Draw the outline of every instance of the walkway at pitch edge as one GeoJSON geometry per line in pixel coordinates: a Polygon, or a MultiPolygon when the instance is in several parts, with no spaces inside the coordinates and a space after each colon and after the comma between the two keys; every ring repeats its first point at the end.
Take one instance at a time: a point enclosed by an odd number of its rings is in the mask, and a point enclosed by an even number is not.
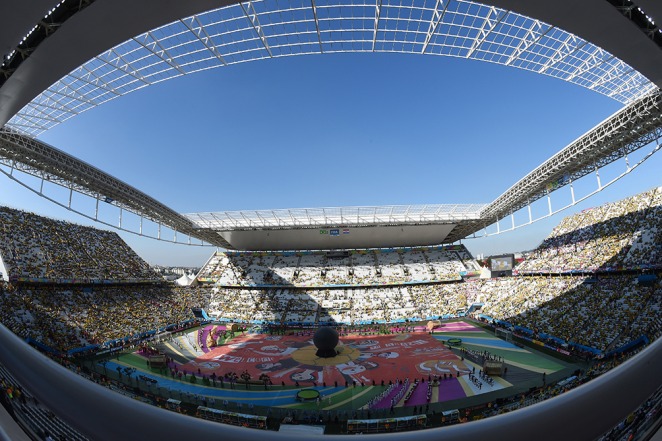
{"type": "MultiPolygon", "coordinates": [[[[322,397],[326,398],[345,391],[346,387],[303,387],[295,389],[253,390],[241,389],[245,386],[241,382],[235,383],[235,389],[217,388],[190,383],[186,380],[176,380],[142,371],[137,371],[136,374],[158,381],[147,390],[159,387],[169,390],[171,396],[195,396],[213,398],[218,402],[224,400],[235,402],[250,403],[261,406],[275,407],[296,404],[296,394],[303,389],[314,389],[320,392],[322,397]]],[[[108,370],[116,371],[118,367],[123,369],[129,365],[109,361],[106,366],[108,370]]],[[[132,376],[137,382],[136,377],[132,376]]]]}

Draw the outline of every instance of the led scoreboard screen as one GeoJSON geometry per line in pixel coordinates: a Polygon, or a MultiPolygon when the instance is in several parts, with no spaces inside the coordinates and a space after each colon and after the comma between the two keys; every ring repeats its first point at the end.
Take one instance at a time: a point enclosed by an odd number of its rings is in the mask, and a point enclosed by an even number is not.
{"type": "Polygon", "coordinates": [[[494,256],[490,258],[490,268],[492,272],[497,272],[512,271],[514,264],[514,254],[509,254],[511,255],[494,256]]]}

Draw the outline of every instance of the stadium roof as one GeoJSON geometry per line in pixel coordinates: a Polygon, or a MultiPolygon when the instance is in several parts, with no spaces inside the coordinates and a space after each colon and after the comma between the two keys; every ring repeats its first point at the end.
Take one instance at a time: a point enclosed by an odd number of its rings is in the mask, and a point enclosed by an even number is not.
{"type": "Polygon", "coordinates": [[[485,204],[449,204],[447,205],[420,205],[398,206],[312,208],[267,210],[243,211],[208,213],[196,213],[184,215],[203,228],[208,228],[221,231],[226,230],[249,230],[259,228],[314,228],[328,226],[361,226],[422,224],[437,223],[451,223],[466,220],[475,220],[480,218],[480,213],[485,204]]]}
{"type": "Polygon", "coordinates": [[[456,226],[480,224],[480,211],[485,208],[485,204],[450,204],[446,205],[426,205],[314,208],[244,211],[187,214],[186,217],[202,230],[216,231],[233,248],[245,250],[320,249],[343,249],[429,245],[456,241],[465,237],[453,233],[456,226]]]}
{"type": "MultiPolygon", "coordinates": [[[[244,2],[197,0],[164,3],[160,0],[74,0],[49,1],[36,6],[21,0],[9,0],[1,5],[0,48],[3,52],[0,80],[0,156],[1,163],[131,211],[147,219],[218,246],[232,249],[252,241],[245,238],[250,232],[333,227],[389,228],[395,226],[429,226],[427,232],[406,239],[417,243],[424,236],[440,244],[461,239],[586,174],[658,139],[662,125],[659,87],[662,83],[662,32],[651,17],[662,17],[662,6],[651,0],[579,2],[564,0],[553,2],[524,2],[512,0],[489,0],[483,4],[461,0],[412,0],[407,3],[384,0],[368,3],[363,0],[289,1],[264,0],[244,2]],[[161,81],[202,70],[267,58],[330,52],[401,52],[460,57],[520,68],[567,81],[619,100],[625,107],[532,171],[490,204],[454,206],[366,207],[247,211],[181,215],[129,185],[76,158],[32,138],[71,117],[120,96],[161,81]]],[[[385,245],[386,229],[373,235],[374,246],[385,245]]]]}
{"type": "MultiPolygon", "coordinates": [[[[35,17],[35,8],[26,8],[24,0],[4,1],[3,26],[9,22],[28,23],[34,19],[34,27],[27,26],[22,40],[0,44],[0,49],[15,45],[0,69],[0,123],[34,136],[75,115],[120,96],[155,83],[197,71],[260,59],[305,54],[343,52],[388,52],[430,54],[486,61],[536,72],[574,83],[628,104],[662,85],[662,55],[659,30],[639,9],[628,6],[615,6],[606,1],[577,2],[572,0],[549,2],[525,2],[510,0],[491,0],[481,3],[458,0],[411,0],[407,2],[384,0],[368,2],[364,0],[288,1],[265,0],[244,2],[201,0],[167,3],[157,0],[132,1],[128,0],[63,0],[44,17],[35,17]]],[[[650,0],[642,2],[655,13],[662,8],[650,0]]],[[[15,38],[15,24],[11,31],[1,37],[15,38]]]]}

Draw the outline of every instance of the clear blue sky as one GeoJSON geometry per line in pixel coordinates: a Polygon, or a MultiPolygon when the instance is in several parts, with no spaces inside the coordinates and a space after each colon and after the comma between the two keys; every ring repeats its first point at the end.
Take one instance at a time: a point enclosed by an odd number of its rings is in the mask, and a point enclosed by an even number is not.
{"type": "MultiPolygon", "coordinates": [[[[479,62],[442,57],[392,54],[328,54],[265,60],[211,70],[160,83],[120,98],[78,116],[42,134],[41,139],[96,166],[134,186],[179,212],[335,206],[490,202],[535,167],[621,107],[619,103],[569,83],[520,70],[479,62]]],[[[591,199],[552,218],[501,236],[465,241],[472,253],[494,254],[534,248],[563,217],[578,210],[616,200],[662,185],[662,154],[658,153],[638,170],[591,199]]],[[[204,263],[214,249],[166,244],[124,233],[119,233],[146,261],[156,264],[198,266],[204,263]]],[[[91,222],[33,195],[5,177],[0,203],[83,224],[91,222]]],[[[611,173],[605,169],[603,180],[611,173]]]]}

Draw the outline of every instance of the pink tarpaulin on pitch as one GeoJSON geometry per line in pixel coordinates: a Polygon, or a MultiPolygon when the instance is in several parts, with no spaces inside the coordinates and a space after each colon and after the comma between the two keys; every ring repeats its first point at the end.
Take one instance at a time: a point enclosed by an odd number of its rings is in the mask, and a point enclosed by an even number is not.
{"type": "Polygon", "coordinates": [[[415,378],[427,380],[436,376],[454,377],[470,371],[463,362],[440,342],[427,333],[413,333],[382,336],[350,336],[341,338],[341,355],[336,359],[320,359],[316,357],[311,335],[289,336],[263,334],[242,336],[234,339],[229,344],[219,347],[180,367],[184,370],[209,377],[213,373],[220,377],[232,371],[238,375],[247,370],[253,380],[257,380],[262,373],[266,373],[274,384],[322,385],[360,383],[369,384],[409,379],[413,382],[415,378]]]}

